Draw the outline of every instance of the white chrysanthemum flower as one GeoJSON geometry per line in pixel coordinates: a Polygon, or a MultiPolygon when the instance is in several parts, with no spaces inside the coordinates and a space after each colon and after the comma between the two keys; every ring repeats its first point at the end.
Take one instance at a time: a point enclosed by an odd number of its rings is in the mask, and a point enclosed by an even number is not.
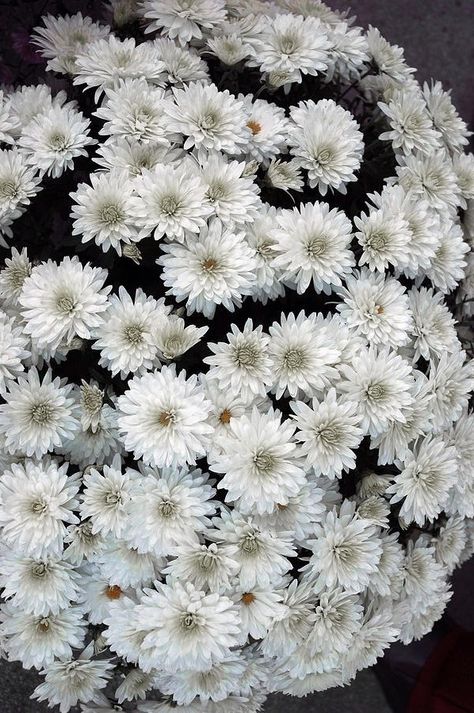
{"type": "Polygon", "coordinates": [[[308,318],[303,310],[296,317],[292,312],[285,316],[282,312],[280,322],[274,322],[269,329],[270,338],[268,346],[268,354],[273,365],[273,390],[277,399],[288,393],[293,398],[309,398],[325,388],[339,377],[335,366],[340,356],[340,351],[325,326],[316,323],[315,313],[308,318]]]}
{"type": "Polygon", "coordinates": [[[328,52],[330,45],[327,35],[320,21],[316,18],[290,14],[278,14],[274,17],[268,17],[262,32],[258,36],[253,44],[253,58],[247,63],[252,66],[258,66],[262,73],[284,73],[291,77],[291,81],[300,82],[304,74],[314,75],[324,72],[328,65],[328,52]]]}
{"type": "Polygon", "coordinates": [[[67,385],[58,377],[52,378],[52,374],[49,370],[41,380],[36,368],[31,368],[27,373],[8,385],[8,390],[4,395],[5,403],[0,405],[0,427],[5,437],[5,450],[13,454],[22,454],[39,458],[56,447],[61,447],[65,440],[73,437],[79,426],[76,416],[77,409],[70,394],[73,385],[67,385]]]}
{"type": "Polygon", "coordinates": [[[434,125],[442,137],[444,143],[449,150],[454,151],[463,151],[462,147],[467,145],[469,141],[468,138],[471,134],[468,130],[467,125],[458,114],[452,102],[450,95],[450,91],[444,91],[441,82],[432,82],[430,87],[426,81],[423,85],[423,95],[430,115],[434,125]]]}
{"type": "Polygon", "coordinates": [[[283,617],[286,612],[286,607],[281,603],[282,599],[282,592],[267,588],[257,586],[247,590],[240,586],[234,587],[233,597],[239,608],[241,623],[241,628],[240,643],[245,645],[249,636],[256,640],[264,638],[273,623],[283,617]]]}
{"type": "Polygon", "coordinates": [[[427,201],[430,206],[442,213],[449,209],[457,209],[460,203],[460,196],[456,176],[448,161],[444,151],[438,151],[426,155],[415,152],[403,159],[402,165],[396,167],[398,182],[407,193],[411,193],[415,200],[419,198],[427,201]]]}
{"type": "Polygon", "coordinates": [[[322,18],[330,43],[328,69],[325,76],[326,81],[331,81],[335,78],[349,82],[360,76],[365,63],[369,61],[367,40],[361,27],[351,27],[349,21],[343,21],[342,17],[336,17],[330,25],[322,18]]]}
{"type": "Polygon", "coordinates": [[[145,463],[158,467],[183,465],[187,463],[195,464],[196,457],[205,455],[209,437],[213,429],[205,422],[210,410],[210,405],[197,381],[197,377],[193,375],[187,379],[184,370],[177,374],[173,365],[129,380],[127,391],[118,399],[119,416],[117,420],[127,451],[133,451],[136,459],[142,457],[145,463]]]}
{"type": "Polygon", "coordinates": [[[280,279],[281,271],[275,266],[274,261],[276,254],[276,240],[271,232],[277,227],[276,218],[276,208],[262,203],[262,208],[257,218],[251,223],[246,226],[246,241],[255,252],[256,264],[256,282],[252,297],[266,305],[269,299],[273,300],[284,295],[285,289],[280,279]]]}
{"type": "Polygon", "coordinates": [[[27,613],[31,613],[37,616],[55,615],[69,606],[71,601],[77,601],[80,593],[80,576],[70,563],[55,557],[31,558],[12,551],[5,551],[0,558],[0,583],[4,587],[3,598],[11,600],[12,605],[27,613]]]}
{"type": "Polygon", "coordinates": [[[48,347],[54,350],[64,343],[70,342],[76,337],[91,339],[91,330],[99,326],[103,319],[102,314],[107,306],[107,296],[112,286],[104,286],[107,273],[104,269],[92,266],[88,263],[83,266],[75,255],[73,258],[66,257],[58,264],[50,260],[33,268],[30,276],[25,279],[19,299],[25,321],[25,330],[37,343],[39,347],[48,347]]]}
{"type": "Polygon", "coordinates": [[[108,660],[91,660],[90,656],[92,652],[88,651],[89,647],[76,659],[72,660],[57,661],[46,666],[41,672],[45,677],[44,682],[38,685],[31,696],[40,702],[47,700],[50,707],[58,704],[60,713],[66,713],[80,701],[87,702],[93,701],[103,703],[108,700],[99,691],[106,686],[112,675],[113,664],[108,660]]]}
{"type": "Polygon", "coordinates": [[[464,518],[458,517],[449,517],[439,531],[434,540],[436,560],[449,570],[450,575],[460,563],[464,551],[467,543],[467,530],[464,518]]]}
{"type": "Polygon", "coordinates": [[[355,467],[355,455],[354,451],[360,444],[364,435],[359,425],[360,417],[357,411],[357,406],[352,402],[343,402],[337,399],[335,389],[331,388],[321,401],[313,397],[311,407],[301,401],[291,402],[290,406],[295,415],[293,416],[298,430],[295,435],[296,440],[301,443],[300,451],[306,458],[306,466],[312,467],[317,475],[322,475],[332,478],[342,476],[343,471],[347,472],[355,467]]]}
{"type": "Polygon", "coordinates": [[[110,296],[104,318],[104,322],[95,332],[97,338],[91,348],[100,350],[100,357],[99,364],[109,369],[113,376],[120,374],[123,379],[131,372],[141,374],[160,365],[156,340],[157,331],[167,319],[170,308],[165,306],[163,299],[159,301],[145,295],[139,287],[133,300],[124,287],[120,286],[117,295],[110,296]]]}
{"type": "Polygon", "coordinates": [[[83,613],[79,607],[71,607],[61,610],[58,614],[36,615],[25,612],[7,602],[2,605],[0,612],[0,635],[5,637],[6,652],[10,661],[21,661],[24,667],[40,669],[53,662],[55,658],[69,659],[73,656],[72,649],[81,647],[85,636],[85,623],[83,619],[83,613]]]}
{"type": "Polygon", "coordinates": [[[12,247],[10,257],[5,258],[5,262],[4,266],[0,271],[0,293],[3,304],[9,307],[16,306],[25,280],[31,273],[32,269],[32,265],[28,257],[26,248],[23,248],[20,253],[16,248],[12,247]]]}
{"type": "Polygon", "coordinates": [[[431,361],[429,376],[429,392],[432,396],[429,407],[432,411],[433,427],[436,434],[447,428],[461,416],[462,412],[468,405],[470,392],[474,386],[474,362],[466,360],[466,353],[460,348],[449,354],[445,351],[437,364],[431,361]]]}
{"type": "Polygon", "coordinates": [[[212,213],[212,208],[206,199],[206,186],[197,173],[186,171],[184,165],[180,166],[158,164],[150,171],[145,169],[141,175],[135,179],[133,186],[137,196],[132,199],[134,220],[143,228],[152,233],[157,240],[165,236],[184,242],[185,236],[197,234],[205,225],[207,219],[212,213]]]}
{"type": "Polygon", "coordinates": [[[274,533],[273,529],[257,526],[251,517],[245,517],[235,509],[231,511],[222,510],[220,518],[213,520],[214,529],[207,532],[207,537],[212,540],[223,544],[223,552],[236,561],[239,565],[238,582],[243,591],[250,591],[255,587],[269,588],[280,582],[282,577],[291,569],[291,564],[288,558],[295,555],[292,534],[287,532],[274,533]]]}
{"type": "Polygon", "coordinates": [[[92,158],[103,170],[110,171],[114,169],[125,169],[131,178],[139,176],[145,171],[151,171],[159,164],[165,164],[179,162],[183,157],[183,150],[176,147],[171,147],[153,143],[141,143],[125,138],[119,138],[110,143],[100,144],[97,150],[97,155],[92,158]]]}
{"type": "MultiPolygon", "coordinates": [[[[252,51],[251,45],[245,42],[243,37],[234,32],[207,39],[207,45],[213,54],[224,64],[228,66],[236,65],[249,57],[252,51]]],[[[229,26],[233,29],[233,24],[229,26]]]]}
{"type": "Polygon", "coordinates": [[[332,100],[322,99],[316,103],[311,100],[301,102],[290,110],[290,116],[294,123],[289,130],[289,143],[291,147],[291,153],[295,156],[301,167],[307,170],[310,188],[317,188],[322,195],[326,194],[328,187],[344,194],[347,190],[346,183],[356,180],[355,172],[360,168],[364,146],[362,134],[351,114],[332,100]]]}
{"type": "Polygon", "coordinates": [[[151,553],[141,553],[130,547],[128,542],[122,539],[109,539],[106,547],[102,548],[95,559],[102,577],[124,590],[131,587],[137,587],[150,586],[163,567],[165,560],[155,556],[151,553]]]}
{"type": "Polygon", "coordinates": [[[273,261],[274,266],[281,271],[283,280],[300,294],[306,291],[312,281],[315,291],[330,294],[334,286],[341,286],[341,281],[354,265],[354,256],[350,249],[352,224],[343,212],[336,209],[330,210],[329,204],[316,202],[306,204],[292,210],[282,210],[276,217],[277,227],[270,232],[270,236],[275,242],[276,255],[273,261]]]}
{"type": "Polygon", "coordinates": [[[288,504],[290,496],[305,484],[305,476],[297,451],[297,445],[292,439],[296,427],[288,420],[282,421],[280,412],[271,409],[266,413],[260,413],[255,406],[250,416],[245,415],[231,421],[228,435],[222,442],[222,454],[215,455],[210,464],[211,471],[223,474],[217,486],[227,490],[225,497],[226,502],[235,502],[238,509],[243,513],[269,514],[280,504],[284,506],[288,504]]]}
{"type": "Polygon", "coordinates": [[[419,538],[416,542],[409,541],[407,546],[404,564],[402,569],[403,581],[403,596],[407,598],[412,610],[412,616],[420,613],[425,607],[427,602],[430,603],[443,592],[447,575],[446,569],[435,560],[435,548],[423,538],[419,538]]]}
{"type": "Polygon", "coordinates": [[[349,592],[359,593],[369,584],[371,576],[375,572],[382,553],[381,543],[376,528],[370,521],[360,518],[355,511],[355,505],[346,500],[342,505],[338,514],[335,508],[327,514],[321,524],[315,524],[315,538],[309,542],[313,553],[307,567],[311,578],[315,578],[315,585],[319,590],[341,586],[349,592]]]}
{"type": "Polygon", "coordinates": [[[39,184],[40,180],[37,174],[38,167],[28,165],[28,161],[26,156],[15,148],[10,150],[0,150],[0,235],[3,221],[10,218],[15,219],[23,213],[31,198],[37,194],[40,189],[39,184]]]}
{"type": "MultiPolygon", "coordinates": [[[[115,695],[120,705],[125,701],[130,701],[138,699],[145,699],[147,692],[156,686],[156,672],[152,671],[148,673],[143,672],[138,668],[132,668],[126,675],[122,682],[115,691],[115,695]]],[[[100,709],[99,711],[91,711],[91,713],[101,713],[100,709]]],[[[88,710],[83,710],[83,713],[88,713],[88,710]]]]}
{"type": "Polygon", "coordinates": [[[463,239],[463,232],[459,224],[454,223],[450,226],[442,225],[443,232],[441,233],[440,240],[435,253],[428,268],[424,269],[424,275],[428,277],[436,288],[445,293],[452,292],[458,285],[465,276],[465,269],[467,265],[466,257],[470,250],[469,246],[463,239]]]}
{"type": "Polygon", "coordinates": [[[266,173],[265,180],[271,187],[287,191],[291,190],[300,191],[303,189],[303,180],[300,167],[296,159],[289,161],[283,161],[276,159],[272,159],[266,173]]]}
{"type": "Polygon", "coordinates": [[[21,131],[21,125],[18,119],[12,110],[12,106],[11,97],[0,89],[0,143],[13,144],[14,146],[15,140],[14,136],[18,136],[21,131]]]}
{"type": "Polygon", "coordinates": [[[105,252],[113,247],[120,256],[122,252],[122,243],[128,244],[137,242],[147,235],[148,231],[137,226],[137,217],[134,212],[134,203],[132,198],[133,184],[127,173],[122,169],[116,169],[109,172],[94,173],[90,174],[91,185],[80,183],[76,191],[69,194],[74,202],[72,208],[71,217],[73,224],[72,234],[80,236],[82,244],[93,240],[105,252]]]}
{"type": "Polygon", "coordinates": [[[360,628],[354,637],[344,659],[343,672],[353,678],[357,671],[372,666],[378,658],[382,656],[384,650],[399,638],[399,631],[393,618],[391,610],[381,607],[377,609],[373,606],[366,614],[360,628]]]}
{"type": "Polygon", "coordinates": [[[261,643],[261,649],[265,656],[276,657],[283,657],[292,653],[306,641],[316,617],[314,609],[317,599],[312,587],[306,582],[300,582],[294,578],[287,587],[281,590],[282,595],[281,602],[285,607],[283,615],[273,620],[261,643]]]}
{"type": "Polygon", "coordinates": [[[222,702],[231,692],[235,691],[236,683],[244,673],[246,665],[242,657],[234,653],[226,656],[223,660],[216,663],[207,671],[180,671],[169,674],[158,674],[156,684],[162,694],[172,696],[174,701],[179,705],[189,705],[198,696],[200,701],[204,703],[210,700],[222,702]]]}
{"type": "Polygon", "coordinates": [[[129,78],[144,78],[151,84],[161,85],[164,81],[163,72],[164,66],[160,59],[157,48],[151,43],[144,42],[137,45],[134,38],[118,39],[114,34],[110,34],[105,38],[99,39],[88,44],[84,51],[77,55],[76,60],[74,84],[85,84],[87,88],[96,88],[95,99],[97,100],[106,88],[117,86],[119,81],[129,78]]]}
{"type": "Polygon", "coordinates": [[[85,118],[81,112],[67,106],[61,107],[53,105],[48,112],[33,119],[24,129],[18,141],[18,145],[27,152],[27,161],[41,171],[55,178],[59,177],[67,169],[71,169],[74,164],[74,159],[80,156],[87,156],[87,146],[96,143],[94,139],[89,136],[89,120],[85,118]]]}
{"type": "Polygon", "coordinates": [[[108,617],[111,603],[118,600],[127,595],[115,582],[115,578],[112,578],[111,582],[102,575],[95,564],[87,568],[87,574],[82,583],[82,588],[79,601],[82,608],[87,616],[88,621],[93,625],[99,625],[108,617]]]}
{"type": "Polygon", "coordinates": [[[110,28],[92,21],[90,17],[84,17],[81,12],[71,15],[55,17],[49,14],[41,18],[44,26],[35,26],[32,41],[37,45],[42,56],[48,59],[47,67],[48,71],[71,74],[76,70],[75,58],[88,44],[102,38],[107,37],[110,33],[110,28]]]}
{"type": "Polygon", "coordinates": [[[431,289],[421,287],[417,289],[413,287],[408,294],[410,306],[413,317],[413,343],[415,350],[415,360],[418,360],[420,356],[427,360],[435,357],[439,358],[444,351],[453,352],[460,348],[455,328],[455,322],[444,301],[442,293],[436,293],[431,289]]]}
{"type": "Polygon", "coordinates": [[[422,95],[421,90],[415,91],[410,88],[404,88],[394,92],[388,103],[378,102],[379,107],[388,119],[391,129],[379,135],[379,139],[383,141],[391,141],[393,148],[407,155],[416,150],[422,153],[430,153],[440,147],[440,133],[433,128],[433,123],[422,95]]]}
{"type": "Polygon", "coordinates": [[[66,455],[69,461],[83,469],[90,465],[96,466],[111,462],[115,454],[123,453],[123,446],[120,440],[117,424],[117,411],[106,403],[101,408],[99,420],[92,426],[90,425],[74,433],[73,437],[64,440],[62,447],[57,451],[66,455]]]}
{"type": "Polygon", "coordinates": [[[402,585],[402,577],[401,573],[404,560],[404,550],[398,539],[398,533],[387,534],[383,531],[380,535],[382,550],[381,556],[377,566],[377,571],[372,574],[368,586],[370,592],[377,595],[395,597],[400,590],[402,585]]]}
{"type": "Polygon", "coordinates": [[[198,590],[189,582],[184,585],[177,581],[170,581],[164,584],[156,582],[157,591],[147,590],[137,607],[139,620],[148,632],[142,644],[144,650],[149,649],[157,667],[170,672],[183,670],[194,671],[205,671],[228,656],[230,647],[236,646],[240,622],[236,607],[230,598],[214,593],[207,594],[198,590]]]}
{"type": "Polygon", "coordinates": [[[251,155],[258,161],[268,161],[286,150],[287,135],[289,123],[285,115],[284,109],[275,104],[260,99],[256,99],[250,94],[245,96],[241,94],[237,97],[244,102],[244,107],[247,113],[247,126],[251,132],[248,149],[251,155]]]}
{"type": "Polygon", "coordinates": [[[407,66],[404,57],[404,50],[396,45],[390,45],[377,29],[370,25],[367,34],[367,39],[369,50],[369,55],[377,67],[380,74],[385,75],[398,84],[404,84],[410,79],[410,75],[416,71],[416,70],[407,66]]]}
{"type": "Polygon", "coordinates": [[[212,153],[201,160],[202,165],[201,176],[206,189],[206,198],[209,203],[213,214],[232,229],[234,224],[240,224],[252,222],[257,216],[261,203],[258,195],[259,189],[253,178],[245,175],[246,163],[237,161],[227,161],[222,154],[212,153]]]}
{"type": "Polygon", "coordinates": [[[357,230],[355,235],[362,249],[359,265],[367,264],[371,271],[377,270],[383,272],[391,265],[397,267],[402,266],[406,259],[406,253],[411,237],[408,223],[402,214],[383,208],[370,210],[368,214],[362,213],[360,217],[355,216],[354,221],[357,230]]]}
{"type": "Polygon", "coordinates": [[[374,437],[384,432],[393,421],[406,422],[404,410],[412,405],[414,401],[412,390],[414,381],[411,367],[403,358],[387,348],[378,349],[371,347],[366,351],[362,352],[352,360],[351,364],[344,364],[340,367],[345,380],[337,384],[338,388],[344,395],[345,399],[356,402],[361,416],[361,426],[364,432],[374,437]]]}
{"type": "Polygon", "coordinates": [[[409,334],[413,327],[413,322],[406,289],[394,278],[363,268],[346,278],[345,287],[335,289],[345,302],[337,305],[337,309],[347,324],[356,334],[364,336],[371,345],[388,345],[395,348],[406,344],[409,340],[409,334]]]}
{"type": "Polygon", "coordinates": [[[234,98],[227,90],[219,91],[214,84],[207,85],[200,82],[194,82],[182,89],[173,89],[174,101],[170,101],[165,108],[165,112],[168,118],[166,125],[168,131],[180,133],[184,138],[184,149],[192,148],[222,151],[229,154],[239,154],[246,150],[251,133],[250,129],[246,125],[246,115],[243,103],[234,98]]]}
{"type": "Polygon", "coordinates": [[[127,523],[127,507],[129,502],[138,491],[137,479],[139,474],[129,468],[122,472],[120,455],[115,455],[111,466],[104,465],[101,474],[96,468],[87,469],[83,478],[84,490],[81,496],[81,503],[79,508],[82,518],[90,518],[92,525],[91,531],[94,535],[99,532],[105,535],[110,532],[115,537],[120,537],[127,523]]]}
{"type": "Polygon", "coordinates": [[[217,218],[201,230],[200,235],[184,244],[169,244],[161,246],[165,253],[156,262],[163,267],[163,282],[168,289],[167,294],[172,294],[178,302],[186,300],[187,313],[192,315],[195,311],[202,312],[209,320],[214,316],[217,305],[221,304],[232,313],[242,302],[242,298],[252,292],[255,275],[254,271],[256,262],[255,253],[246,242],[244,234],[227,228],[217,218]]]}
{"type": "Polygon", "coordinates": [[[145,29],[146,33],[158,31],[163,35],[173,40],[177,40],[179,44],[185,45],[193,40],[201,40],[212,31],[218,32],[226,17],[224,0],[145,0],[142,11],[143,17],[149,21],[145,29]]]}
{"type": "Polygon", "coordinates": [[[131,546],[137,549],[139,553],[151,552],[158,556],[174,554],[174,549],[181,544],[198,542],[198,534],[210,526],[209,516],[215,514],[215,503],[212,499],[215,494],[214,488],[209,484],[207,475],[198,470],[189,472],[177,469],[167,470],[159,474],[152,471],[140,482],[141,490],[134,493],[127,507],[128,516],[123,536],[131,546]]]}
{"type": "Polygon", "coordinates": [[[47,458],[38,463],[27,460],[24,465],[12,463],[9,470],[5,470],[0,478],[0,523],[2,527],[2,538],[5,543],[26,555],[41,556],[48,553],[59,554],[62,550],[66,528],[65,523],[77,524],[79,521],[73,512],[78,506],[77,494],[80,486],[77,476],[67,476],[68,463],[59,466],[47,458]]]}
{"type": "Polygon", "coordinates": [[[433,521],[441,511],[448,498],[449,490],[456,480],[457,474],[457,462],[455,449],[449,446],[439,437],[428,437],[418,442],[413,451],[409,451],[400,465],[401,473],[394,477],[394,482],[387,490],[387,494],[393,495],[390,502],[395,503],[403,501],[400,511],[400,515],[406,523],[414,522],[420,526],[424,525],[426,520],[433,521]]]}
{"type": "Polygon", "coordinates": [[[0,396],[4,393],[7,385],[9,381],[15,378],[24,371],[24,365],[22,362],[30,356],[30,352],[27,348],[29,344],[29,340],[23,331],[23,329],[14,317],[8,317],[7,314],[0,310],[0,396]]]}
{"type": "Polygon", "coordinates": [[[65,546],[64,555],[65,559],[75,565],[79,565],[85,560],[93,560],[101,551],[105,546],[105,540],[100,534],[92,535],[92,524],[89,520],[77,525],[72,525],[67,528],[67,533],[64,539],[65,546]]]}
{"type": "Polygon", "coordinates": [[[66,102],[67,96],[66,91],[60,91],[53,96],[50,87],[44,84],[20,86],[12,93],[10,94],[11,110],[18,121],[17,137],[21,135],[21,130],[34,118],[48,111],[52,105],[62,106],[66,102]]]}
{"type": "MultiPolygon", "coordinates": [[[[244,401],[249,402],[258,395],[263,396],[269,389],[273,379],[272,373],[273,363],[268,353],[269,340],[268,335],[264,334],[260,325],[254,329],[252,320],[248,319],[245,324],[243,330],[239,330],[235,324],[231,324],[231,331],[227,333],[227,342],[212,343],[208,342],[207,346],[213,352],[212,356],[205,357],[203,361],[210,366],[207,376],[211,382],[215,380],[223,393],[231,392],[233,396],[240,395],[244,401]]],[[[230,422],[231,413],[226,416],[230,422]]]]}
{"type": "Polygon", "coordinates": [[[144,78],[138,79],[128,78],[120,81],[116,87],[105,88],[105,98],[94,114],[105,122],[99,133],[107,137],[107,143],[115,143],[116,139],[125,138],[137,142],[168,145],[169,141],[167,137],[168,130],[164,110],[166,103],[164,90],[150,85],[144,78]]]}
{"type": "Polygon", "coordinates": [[[462,200],[460,204],[462,208],[466,210],[468,206],[468,201],[472,201],[474,198],[474,155],[461,153],[453,155],[453,169],[455,173],[462,200]]]}
{"type": "Polygon", "coordinates": [[[173,551],[174,557],[163,571],[164,576],[170,574],[172,578],[181,580],[185,582],[190,581],[197,589],[207,589],[213,592],[223,592],[231,589],[231,580],[237,574],[239,567],[238,563],[224,552],[222,545],[214,543],[207,545],[196,543],[179,544],[173,551]]]}
{"type": "Polygon", "coordinates": [[[157,36],[153,43],[159,58],[164,65],[163,72],[163,76],[166,84],[172,85],[182,86],[189,83],[203,80],[208,82],[208,67],[197,51],[189,47],[184,48],[177,46],[175,42],[169,39],[157,36]]]}
{"type": "Polygon", "coordinates": [[[322,591],[318,596],[312,627],[305,641],[308,651],[314,655],[323,652],[334,651],[342,654],[349,649],[361,625],[361,618],[363,610],[356,595],[350,594],[339,587],[322,591]]]}
{"type": "Polygon", "coordinates": [[[160,354],[160,358],[167,360],[175,360],[180,357],[199,342],[204,335],[208,331],[209,327],[205,326],[199,328],[193,325],[186,325],[182,318],[175,315],[170,315],[164,320],[160,320],[155,331],[155,342],[160,354]]]}
{"type": "Polygon", "coordinates": [[[93,432],[97,431],[100,423],[104,397],[104,393],[95,382],[88,383],[82,379],[80,390],[81,424],[83,429],[89,429],[93,432]]]}

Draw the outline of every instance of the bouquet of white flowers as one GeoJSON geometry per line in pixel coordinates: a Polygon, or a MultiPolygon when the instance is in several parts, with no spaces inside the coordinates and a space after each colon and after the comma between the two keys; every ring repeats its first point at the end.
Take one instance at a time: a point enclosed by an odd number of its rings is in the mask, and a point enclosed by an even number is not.
{"type": "Polygon", "coordinates": [[[46,62],[52,81],[0,91],[0,238],[3,254],[0,276],[0,586],[0,649],[8,659],[39,670],[45,678],[32,695],[65,713],[79,702],[83,713],[116,711],[254,713],[273,690],[298,696],[346,684],[396,640],[408,643],[428,633],[451,597],[450,575],[474,550],[474,416],[467,410],[474,372],[454,320],[470,315],[474,292],[468,242],[473,240],[474,157],[464,152],[470,135],[440,83],[419,85],[399,48],[318,0],[110,0],[103,22],[81,14],[43,17],[32,38],[46,62]]]}

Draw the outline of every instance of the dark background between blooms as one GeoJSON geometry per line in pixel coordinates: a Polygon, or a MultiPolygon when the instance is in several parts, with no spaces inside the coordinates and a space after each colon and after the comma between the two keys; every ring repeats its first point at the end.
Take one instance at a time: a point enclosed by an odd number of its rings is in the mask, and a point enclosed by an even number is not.
{"type": "MultiPolygon", "coordinates": [[[[340,0],[326,0],[335,9],[351,8],[351,14],[357,15],[357,23],[365,27],[369,24],[378,27],[388,40],[404,47],[407,64],[418,69],[417,78],[422,81],[432,78],[442,81],[445,88],[451,88],[453,100],[463,118],[472,126],[474,118],[474,88],[472,78],[474,47],[474,0],[355,0],[351,3],[340,0]]],[[[48,13],[55,15],[78,12],[96,17],[100,12],[102,0],[0,0],[0,84],[12,85],[35,83],[43,73],[44,64],[28,43],[30,29],[39,23],[41,15],[48,13]]],[[[393,710],[387,702],[373,670],[367,670],[359,673],[353,685],[300,699],[272,695],[265,707],[268,713],[298,713],[302,711],[314,711],[318,713],[388,713],[393,710]]],[[[29,696],[37,682],[37,674],[23,670],[20,665],[0,661],[0,713],[42,713],[48,710],[47,706],[29,700],[29,696]]],[[[470,594],[474,589],[474,565],[471,561],[455,577],[454,585],[455,597],[448,607],[449,615],[466,628],[474,629],[474,612],[470,594]]],[[[72,178],[72,172],[67,172],[59,181],[70,181],[72,191],[78,180],[72,178]]],[[[63,231],[63,225],[50,225],[51,231],[59,237],[63,231]]],[[[405,648],[398,644],[391,649],[400,655],[405,648]]],[[[376,667],[383,673],[384,665],[376,667]]],[[[299,309],[300,305],[291,306],[293,310],[299,309]]],[[[63,88],[60,80],[56,89],[63,88]]]]}

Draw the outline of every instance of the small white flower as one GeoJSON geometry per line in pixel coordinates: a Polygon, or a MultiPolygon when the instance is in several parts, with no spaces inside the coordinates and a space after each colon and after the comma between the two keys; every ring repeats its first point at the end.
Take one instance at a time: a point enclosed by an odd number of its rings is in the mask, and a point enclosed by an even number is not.
{"type": "Polygon", "coordinates": [[[452,292],[465,275],[465,269],[467,265],[466,256],[470,251],[470,247],[463,239],[463,233],[461,228],[458,224],[454,223],[449,226],[445,225],[441,225],[443,230],[435,253],[428,268],[424,270],[424,274],[429,278],[435,287],[445,293],[452,292]]]}
{"type": "Polygon", "coordinates": [[[392,130],[381,133],[378,139],[390,141],[394,150],[401,150],[406,156],[417,149],[422,153],[429,153],[439,147],[440,134],[434,128],[421,91],[414,91],[409,88],[395,91],[388,102],[378,102],[379,107],[388,118],[392,130]]]}
{"type": "Polygon", "coordinates": [[[157,36],[153,43],[159,58],[163,65],[163,75],[167,84],[181,87],[186,84],[202,80],[208,81],[208,69],[207,65],[199,55],[198,52],[189,47],[184,48],[177,46],[175,42],[167,38],[157,36]]]}
{"type": "Polygon", "coordinates": [[[415,199],[420,198],[427,201],[429,205],[442,213],[448,209],[456,209],[460,203],[459,189],[454,171],[447,160],[444,151],[437,151],[426,155],[416,152],[404,158],[402,165],[395,167],[399,183],[406,192],[411,192],[415,199]]]}
{"type": "Polygon", "coordinates": [[[23,248],[20,253],[16,248],[12,247],[11,253],[11,257],[5,258],[5,265],[0,271],[0,290],[4,304],[10,306],[17,305],[18,301],[25,279],[31,275],[32,265],[28,257],[26,248],[23,248]]]}
{"type": "Polygon", "coordinates": [[[367,264],[371,271],[377,270],[383,273],[391,265],[397,267],[402,266],[406,259],[406,254],[411,237],[408,224],[403,215],[386,209],[371,209],[368,214],[362,213],[360,217],[355,216],[354,221],[357,228],[355,235],[362,249],[359,265],[367,264]]]}
{"type": "Polygon", "coordinates": [[[413,320],[413,326],[412,330],[416,361],[420,356],[429,361],[433,357],[441,357],[445,350],[452,352],[457,350],[459,345],[454,325],[454,320],[443,299],[443,295],[425,287],[417,289],[412,288],[408,294],[413,320]]]}
{"type": "Polygon", "coordinates": [[[444,91],[441,82],[432,82],[430,87],[426,81],[423,85],[423,95],[426,102],[427,108],[434,125],[441,135],[446,147],[452,151],[462,151],[462,147],[468,144],[468,137],[472,134],[468,130],[466,124],[458,114],[452,102],[450,95],[450,91],[444,91]]]}
{"type": "Polygon", "coordinates": [[[296,159],[289,161],[283,161],[276,159],[272,159],[266,173],[266,181],[274,188],[287,191],[292,190],[301,191],[303,187],[303,180],[301,175],[301,171],[296,159]]]}
{"type": "Polygon", "coordinates": [[[227,161],[222,154],[212,153],[204,159],[201,173],[202,180],[206,188],[206,198],[210,205],[213,214],[217,216],[223,223],[231,228],[236,224],[251,223],[257,215],[257,211],[260,207],[259,190],[252,177],[248,177],[244,175],[246,163],[237,161],[227,161]]]}
{"type": "Polygon", "coordinates": [[[239,567],[238,563],[224,552],[222,546],[213,542],[207,545],[197,543],[187,543],[178,545],[173,551],[175,558],[171,560],[163,571],[165,575],[169,574],[174,578],[192,582],[197,589],[208,589],[213,592],[222,592],[231,589],[231,579],[237,574],[239,567]]]}
{"type": "Polygon", "coordinates": [[[0,236],[3,222],[9,219],[15,219],[23,213],[31,198],[37,194],[40,189],[39,184],[40,180],[37,174],[37,166],[29,166],[27,157],[16,149],[8,150],[0,150],[0,236]]]}
{"type": "Polygon", "coordinates": [[[144,32],[153,32],[157,31],[182,45],[195,40],[200,40],[211,31],[217,32],[225,19],[225,3],[221,0],[144,0],[142,14],[148,22],[144,32]]]}
{"type": "Polygon", "coordinates": [[[24,369],[23,360],[27,359],[30,355],[28,348],[28,339],[24,333],[22,328],[13,317],[8,317],[7,314],[0,310],[0,396],[4,393],[7,385],[9,381],[16,378],[24,369]]]}

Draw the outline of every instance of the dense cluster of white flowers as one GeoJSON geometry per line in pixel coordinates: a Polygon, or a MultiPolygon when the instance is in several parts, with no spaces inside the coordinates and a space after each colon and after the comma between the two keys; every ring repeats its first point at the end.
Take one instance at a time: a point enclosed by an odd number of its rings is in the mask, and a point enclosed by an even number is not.
{"type": "Polygon", "coordinates": [[[44,84],[0,91],[0,239],[8,253],[0,273],[0,587],[0,652],[45,676],[33,695],[65,713],[79,702],[83,713],[118,711],[255,713],[272,690],[298,696],[346,684],[396,640],[408,643],[428,632],[451,598],[449,576],[474,550],[474,415],[467,409],[474,371],[456,331],[455,319],[472,313],[474,266],[468,247],[473,241],[474,157],[464,152],[470,135],[440,83],[419,86],[398,47],[390,45],[374,27],[365,32],[318,0],[144,0],[111,0],[114,29],[83,16],[45,17],[33,36],[51,72],[67,75],[94,107],[90,115],[44,84]],[[15,226],[45,185],[54,184],[88,155],[96,164],[86,181],[79,177],[69,195],[70,232],[77,244],[57,259],[42,235],[35,251],[16,241],[15,226]],[[383,153],[377,189],[360,187],[365,167],[383,153]],[[131,20],[145,30],[140,40],[122,37],[131,20]],[[463,307],[453,308],[455,293],[463,295],[463,307]],[[358,114],[354,93],[369,116],[358,114]]]}

